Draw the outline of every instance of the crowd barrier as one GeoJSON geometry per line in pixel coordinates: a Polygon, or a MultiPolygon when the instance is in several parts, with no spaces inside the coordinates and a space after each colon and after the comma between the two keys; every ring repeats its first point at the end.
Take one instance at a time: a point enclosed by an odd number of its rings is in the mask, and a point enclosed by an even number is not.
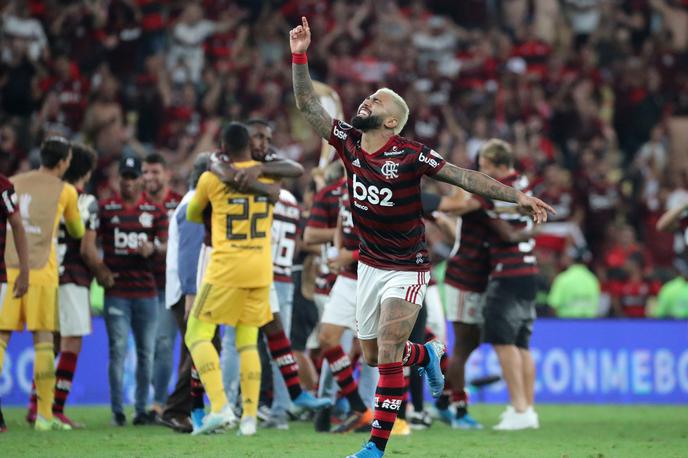
{"type": "MultiPolygon", "coordinates": [[[[536,322],[532,342],[532,348],[537,370],[536,397],[538,402],[551,403],[610,403],[681,404],[688,403],[688,321],[630,320],[569,320],[543,319],[536,322]]],[[[69,404],[107,404],[109,400],[107,369],[108,351],[105,327],[101,318],[94,318],[92,335],[85,337],[69,404]]],[[[31,335],[27,333],[15,333],[10,342],[0,383],[0,395],[3,405],[25,405],[31,388],[33,356],[31,335]]],[[[480,380],[492,375],[499,375],[500,369],[496,356],[490,347],[484,345],[472,355],[467,368],[467,381],[480,380]]],[[[504,403],[507,398],[504,382],[496,382],[480,388],[472,387],[472,399],[479,402],[504,403]]],[[[124,383],[126,402],[133,403],[135,379],[135,355],[131,338],[129,352],[126,359],[124,383]]],[[[453,337],[449,328],[449,349],[453,337]]]]}

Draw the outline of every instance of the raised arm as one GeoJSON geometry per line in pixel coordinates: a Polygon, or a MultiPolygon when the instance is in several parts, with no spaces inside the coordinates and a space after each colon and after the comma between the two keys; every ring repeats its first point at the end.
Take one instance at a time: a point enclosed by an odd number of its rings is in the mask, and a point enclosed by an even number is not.
{"type": "Polygon", "coordinates": [[[539,199],[525,194],[510,186],[505,185],[483,173],[458,167],[450,163],[446,163],[432,178],[460,187],[467,191],[487,198],[509,202],[516,203],[531,215],[535,223],[543,223],[547,221],[547,212],[556,213],[554,209],[539,199]]]}
{"type": "MultiPolygon", "coordinates": [[[[271,203],[276,203],[279,198],[280,188],[279,183],[270,184],[261,182],[257,178],[261,175],[259,165],[258,172],[255,176],[251,174],[246,174],[246,171],[254,168],[235,169],[230,163],[214,159],[216,155],[212,155],[210,163],[210,171],[216,175],[223,183],[231,187],[247,193],[266,196],[271,203]]],[[[285,169],[289,169],[290,165],[286,164],[285,169]]],[[[302,171],[300,164],[297,164],[302,171]]]]}
{"type": "Polygon", "coordinates": [[[656,224],[656,229],[660,231],[671,232],[679,229],[679,222],[684,212],[688,207],[688,201],[682,205],[673,208],[664,213],[659,219],[656,224]]]}
{"type": "Polygon", "coordinates": [[[273,178],[296,178],[301,176],[304,172],[303,166],[297,162],[289,159],[276,159],[271,161],[262,163],[261,166],[261,175],[273,178]]]}
{"type": "Polygon", "coordinates": [[[267,162],[260,163],[256,166],[238,169],[234,167],[231,163],[220,159],[218,154],[211,154],[210,169],[223,182],[245,192],[249,192],[249,183],[257,180],[261,176],[274,179],[289,178],[295,178],[301,176],[304,170],[300,163],[287,159],[277,159],[267,162]]]}
{"type": "Polygon", "coordinates": [[[302,24],[296,27],[290,31],[290,45],[293,57],[292,62],[293,88],[297,107],[304,115],[310,124],[323,139],[328,140],[332,124],[332,118],[322,106],[317,95],[315,93],[309,72],[306,55],[305,54],[311,40],[311,34],[307,19],[302,16],[302,24]]]}

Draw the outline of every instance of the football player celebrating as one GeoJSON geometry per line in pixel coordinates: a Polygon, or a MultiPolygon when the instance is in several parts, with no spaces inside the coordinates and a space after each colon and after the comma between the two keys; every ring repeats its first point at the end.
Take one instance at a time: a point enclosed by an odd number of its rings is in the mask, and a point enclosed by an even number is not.
{"type": "Polygon", "coordinates": [[[358,335],[366,362],[379,368],[380,377],[376,392],[375,409],[370,441],[352,457],[382,457],[402,402],[403,366],[419,366],[427,374],[432,394],[437,398],[444,388],[444,377],[440,368],[440,358],[445,353],[444,345],[435,340],[423,345],[410,343],[408,339],[423,301],[429,278],[429,258],[424,236],[420,184],[423,175],[458,186],[470,192],[489,198],[516,203],[539,223],[545,221],[551,208],[543,202],[498,182],[479,172],[463,169],[448,163],[429,147],[399,136],[408,118],[409,108],[401,97],[389,89],[381,88],[362,102],[351,124],[332,119],[318,102],[309,73],[306,52],[311,40],[309,25],[304,16],[301,24],[290,31],[293,85],[297,106],[318,134],[334,146],[347,171],[354,225],[358,228],[360,239],[356,309],[358,335]]]}

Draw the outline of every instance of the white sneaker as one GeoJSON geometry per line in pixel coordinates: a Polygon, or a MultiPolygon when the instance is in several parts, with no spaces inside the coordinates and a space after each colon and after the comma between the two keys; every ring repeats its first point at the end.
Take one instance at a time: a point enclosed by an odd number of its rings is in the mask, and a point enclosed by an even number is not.
{"type": "Polygon", "coordinates": [[[531,416],[532,420],[534,426],[531,428],[535,429],[539,429],[539,416],[536,411],[535,411],[533,406],[529,406],[526,411],[527,414],[531,416]]]}
{"type": "Polygon", "coordinates": [[[236,425],[236,417],[230,405],[228,404],[222,408],[222,410],[216,413],[212,412],[204,416],[201,426],[198,428],[193,430],[192,435],[208,434],[223,428],[230,428],[236,425]]]}
{"type": "Polygon", "coordinates": [[[533,414],[526,411],[526,412],[519,413],[515,411],[507,411],[504,414],[499,424],[495,425],[492,429],[497,430],[503,430],[507,431],[528,429],[530,428],[535,429],[538,425],[536,424],[537,420],[533,414]]]}
{"type": "Polygon", "coordinates": [[[509,415],[515,411],[512,405],[508,405],[504,411],[499,415],[500,420],[501,420],[507,415],[509,415]]]}
{"type": "Polygon", "coordinates": [[[239,430],[236,435],[245,436],[251,436],[256,434],[257,428],[257,421],[256,417],[245,416],[241,420],[239,426],[239,430]]]}

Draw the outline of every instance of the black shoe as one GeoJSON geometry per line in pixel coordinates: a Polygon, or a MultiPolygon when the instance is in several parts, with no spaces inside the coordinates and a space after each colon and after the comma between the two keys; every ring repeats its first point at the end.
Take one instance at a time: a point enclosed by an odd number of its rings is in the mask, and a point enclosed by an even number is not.
{"type": "Polygon", "coordinates": [[[193,431],[193,427],[190,419],[191,418],[187,417],[182,419],[174,418],[170,421],[173,425],[173,431],[180,433],[189,434],[193,431]]]}
{"type": "Polygon", "coordinates": [[[113,413],[113,415],[112,422],[113,426],[118,426],[122,427],[126,425],[126,418],[124,414],[120,412],[121,413],[113,413]]]}
{"type": "Polygon", "coordinates": [[[133,425],[138,426],[150,425],[155,423],[155,417],[149,412],[141,412],[137,413],[133,420],[133,425]]]}
{"type": "Polygon", "coordinates": [[[315,432],[330,432],[331,428],[331,418],[333,407],[325,407],[315,413],[314,422],[315,432]]]}
{"type": "Polygon", "coordinates": [[[159,424],[162,415],[157,412],[158,411],[153,410],[149,410],[147,413],[152,422],[152,423],[159,424]]]}
{"type": "Polygon", "coordinates": [[[170,428],[176,432],[183,433],[190,433],[194,430],[190,419],[188,416],[178,415],[162,415],[157,417],[156,423],[159,425],[165,426],[170,428]]]}
{"type": "Polygon", "coordinates": [[[172,424],[173,416],[169,415],[156,415],[153,417],[155,424],[173,429],[174,427],[173,422],[172,424]]]}
{"type": "Polygon", "coordinates": [[[0,433],[7,432],[7,428],[2,411],[1,406],[0,407],[0,433]]]}

